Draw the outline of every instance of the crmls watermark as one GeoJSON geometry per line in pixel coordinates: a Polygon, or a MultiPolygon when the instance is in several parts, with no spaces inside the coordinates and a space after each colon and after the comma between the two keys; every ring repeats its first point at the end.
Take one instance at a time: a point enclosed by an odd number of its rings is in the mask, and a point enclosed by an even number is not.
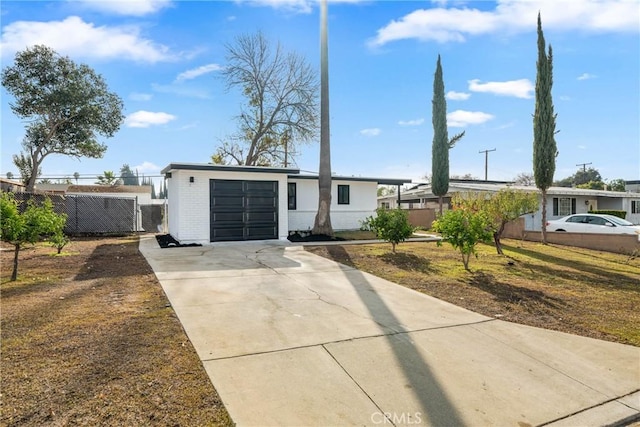
{"type": "Polygon", "coordinates": [[[417,425],[422,423],[422,416],[421,412],[416,412],[412,413],[408,412],[403,412],[399,413],[393,412],[374,412],[371,416],[372,423],[386,425],[384,424],[393,425],[401,424],[406,425],[417,425]]]}

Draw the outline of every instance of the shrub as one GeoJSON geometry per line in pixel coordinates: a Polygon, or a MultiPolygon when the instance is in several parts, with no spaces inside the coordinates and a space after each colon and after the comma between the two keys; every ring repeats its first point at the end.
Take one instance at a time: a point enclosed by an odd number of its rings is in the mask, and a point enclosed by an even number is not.
{"type": "Polygon", "coordinates": [[[432,230],[441,234],[442,240],[437,243],[440,247],[443,241],[450,243],[453,247],[461,252],[464,268],[469,271],[469,259],[471,254],[477,255],[475,248],[478,242],[483,242],[487,243],[491,241],[492,233],[491,221],[487,214],[482,211],[473,211],[469,209],[455,209],[448,211],[433,223],[432,230]]]}
{"type": "Polygon", "coordinates": [[[367,224],[371,231],[374,231],[379,238],[391,243],[393,253],[396,253],[396,245],[412,235],[415,229],[411,225],[408,220],[408,212],[399,208],[391,210],[383,208],[376,209],[376,217],[369,217],[363,223],[367,224]]]}
{"type": "Polygon", "coordinates": [[[627,212],[623,210],[592,210],[594,211],[589,211],[589,213],[598,214],[604,214],[609,215],[616,216],[622,219],[626,219],[626,216],[627,212]]]}
{"type": "Polygon", "coordinates": [[[40,207],[32,200],[28,200],[26,209],[22,212],[18,209],[18,202],[12,193],[1,193],[0,198],[0,239],[14,246],[14,254],[13,269],[11,280],[15,281],[17,277],[19,252],[22,246],[28,243],[32,244],[46,237],[61,234],[67,219],[65,214],[54,213],[52,201],[47,197],[40,207]]]}

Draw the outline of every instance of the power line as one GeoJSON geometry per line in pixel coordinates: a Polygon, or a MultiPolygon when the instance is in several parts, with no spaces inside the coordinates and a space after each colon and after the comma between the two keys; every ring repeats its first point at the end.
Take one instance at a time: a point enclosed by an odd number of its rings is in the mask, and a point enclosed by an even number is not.
{"type": "Polygon", "coordinates": [[[586,166],[588,165],[592,165],[592,163],[590,162],[588,163],[575,164],[577,165],[575,166],[582,166],[583,168],[583,172],[586,172],[586,166]]]}
{"type": "Polygon", "coordinates": [[[488,179],[488,153],[496,151],[495,147],[494,149],[482,150],[478,152],[480,153],[484,153],[485,155],[485,179],[483,180],[487,181],[488,179]]]}

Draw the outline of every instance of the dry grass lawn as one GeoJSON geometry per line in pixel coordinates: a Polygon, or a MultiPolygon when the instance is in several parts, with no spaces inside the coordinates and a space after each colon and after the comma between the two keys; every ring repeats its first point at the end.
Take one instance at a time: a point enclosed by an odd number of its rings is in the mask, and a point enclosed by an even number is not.
{"type": "Polygon", "coordinates": [[[45,425],[128,426],[154,425],[163,426],[198,426],[233,425],[228,415],[149,265],[138,251],[138,238],[76,239],[64,249],[62,256],[56,256],[53,248],[41,245],[24,251],[20,256],[19,281],[9,282],[13,252],[3,250],[1,254],[2,346],[2,403],[0,425],[39,426],[45,425]]]}
{"type": "Polygon", "coordinates": [[[640,346],[640,258],[584,249],[513,240],[504,240],[504,256],[499,256],[492,245],[479,245],[479,257],[470,261],[471,272],[465,271],[459,254],[446,243],[439,247],[430,242],[415,242],[399,244],[397,254],[391,253],[391,244],[374,244],[306,247],[307,250],[405,286],[485,315],[509,321],[601,339],[640,346]]]}

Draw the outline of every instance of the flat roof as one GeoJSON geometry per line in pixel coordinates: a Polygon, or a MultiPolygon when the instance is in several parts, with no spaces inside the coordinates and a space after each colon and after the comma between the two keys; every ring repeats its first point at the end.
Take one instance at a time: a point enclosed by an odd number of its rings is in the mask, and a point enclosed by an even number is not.
{"type": "MultiPolygon", "coordinates": [[[[318,179],[318,175],[301,175],[299,169],[295,168],[283,168],[255,166],[231,165],[220,165],[197,163],[171,163],[160,172],[164,174],[173,170],[213,171],[243,172],[258,173],[286,173],[290,179],[318,179]]],[[[337,176],[333,175],[332,180],[371,182],[375,182],[382,185],[402,185],[406,183],[410,183],[411,179],[378,178],[372,177],[337,176]]]]}
{"type": "MultiPolygon", "coordinates": [[[[400,179],[386,178],[364,177],[344,176],[340,176],[332,175],[332,180],[348,181],[369,182],[375,182],[381,185],[402,185],[406,183],[410,183],[412,179],[400,179]]],[[[318,175],[303,175],[297,174],[295,175],[289,175],[288,178],[295,179],[318,179],[318,175]]]]}
{"type": "Polygon", "coordinates": [[[220,165],[197,163],[171,163],[160,172],[164,174],[173,170],[213,171],[225,171],[248,172],[256,173],[260,172],[265,173],[275,173],[296,174],[300,172],[299,169],[293,168],[282,168],[257,166],[229,165],[220,165]]]}

